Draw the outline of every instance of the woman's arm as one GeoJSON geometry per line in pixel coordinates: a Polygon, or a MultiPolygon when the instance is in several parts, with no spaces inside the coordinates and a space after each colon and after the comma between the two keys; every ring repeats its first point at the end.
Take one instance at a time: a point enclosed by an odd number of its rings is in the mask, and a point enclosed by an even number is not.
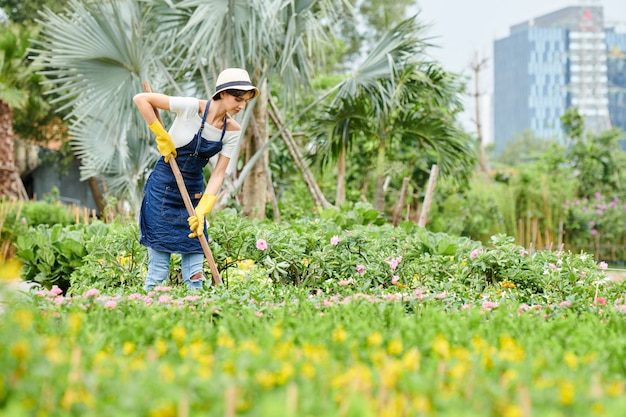
{"type": "Polygon", "coordinates": [[[154,110],[154,108],[170,111],[169,104],[170,96],[158,93],[140,93],[133,96],[133,101],[148,124],[149,125],[153,123],[157,119],[154,110]]]}
{"type": "Polygon", "coordinates": [[[222,185],[225,175],[226,170],[231,159],[221,154],[218,156],[218,160],[214,168],[211,173],[208,183],[205,190],[205,194],[217,195],[219,190],[222,185]]]}

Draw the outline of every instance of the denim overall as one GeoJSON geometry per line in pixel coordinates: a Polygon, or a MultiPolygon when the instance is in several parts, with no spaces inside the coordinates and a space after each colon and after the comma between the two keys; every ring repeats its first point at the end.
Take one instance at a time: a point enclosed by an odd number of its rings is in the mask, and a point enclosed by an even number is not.
{"type": "MultiPolygon", "coordinates": [[[[145,246],[161,252],[179,253],[183,254],[203,252],[199,239],[187,237],[190,232],[187,219],[189,217],[175,178],[169,165],[162,156],[157,162],[145,185],[139,220],[140,226],[140,243],[145,246]]],[[[210,141],[201,137],[211,100],[209,100],[206,105],[200,128],[191,142],[181,148],[177,148],[177,155],[176,159],[190,198],[194,207],[198,204],[204,189],[203,169],[208,163],[210,158],[221,151],[227,123],[225,115],[220,141],[210,141]]]]}

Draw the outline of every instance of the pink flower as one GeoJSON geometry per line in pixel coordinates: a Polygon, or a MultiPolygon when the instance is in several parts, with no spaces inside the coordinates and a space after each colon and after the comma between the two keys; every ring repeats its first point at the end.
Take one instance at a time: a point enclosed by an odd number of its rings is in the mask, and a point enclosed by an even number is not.
{"type": "Polygon", "coordinates": [[[172,287],[168,286],[155,286],[154,288],[154,292],[167,292],[172,290],[172,287]]]}
{"type": "Polygon", "coordinates": [[[593,229],[590,231],[591,235],[595,235],[594,236],[598,234],[598,231],[595,229],[593,229]]]}
{"type": "Polygon", "coordinates": [[[257,317],[262,317],[263,315],[263,313],[259,311],[256,311],[255,314],[257,317]]]}
{"type": "Polygon", "coordinates": [[[336,235],[335,235],[331,237],[330,242],[331,245],[336,246],[340,241],[339,237],[336,235]]]}
{"type": "Polygon", "coordinates": [[[114,309],[117,305],[116,301],[110,300],[106,302],[105,301],[104,308],[114,309]]]}
{"type": "Polygon", "coordinates": [[[263,251],[267,249],[268,246],[266,241],[263,239],[258,239],[256,242],[256,248],[263,251]]]}
{"type": "Polygon", "coordinates": [[[595,300],[596,303],[601,306],[605,306],[606,304],[606,299],[601,297],[596,297],[595,300]]]}
{"type": "Polygon", "coordinates": [[[440,293],[436,295],[435,296],[436,299],[444,299],[446,297],[446,293],[444,292],[442,293],[440,293]]]}
{"type": "Polygon", "coordinates": [[[498,307],[498,303],[489,301],[484,301],[481,307],[487,311],[490,311],[498,307]]]}
{"type": "Polygon", "coordinates": [[[364,274],[365,270],[365,266],[361,264],[357,264],[356,267],[356,271],[360,274],[364,274]]]}
{"type": "Polygon", "coordinates": [[[396,284],[399,282],[400,277],[398,275],[394,275],[392,279],[391,283],[395,285],[396,284]]]}
{"type": "Polygon", "coordinates": [[[598,267],[602,270],[606,270],[608,268],[608,264],[605,262],[603,261],[599,263],[598,267]]]}
{"type": "Polygon", "coordinates": [[[100,294],[100,291],[97,289],[93,288],[88,290],[82,295],[85,297],[94,297],[100,294]]]}
{"type": "Polygon", "coordinates": [[[559,305],[563,307],[569,307],[571,306],[571,302],[570,302],[566,300],[565,300],[563,301],[559,304],[559,305]]]}
{"type": "Polygon", "coordinates": [[[50,290],[48,294],[52,297],[55,297],[62,294],[62,291],[58,286],[54,285],[50,290]]]}
{"type": "Polygon", "coordinates": [[[351,280],[343,279],[339,281],[338,280],[338,285],[342,286],[346,286],[351,284],[351,280]]]}
{"type": "Polygon", "coordinates": [[[479,254],[479,250],[478,249],[474,249],[476,250],[471,251],[470,256],[469,254],[470,259],[473,259],[479,254]]]}
{"type": "Polygon", "coordinates": [[[173,299],[172,296],[168,295],[162,295],[158,297],[158,299],[157,303],[160,304],[166,303],[172,300],[173,299]]]}
{"type": "Polygon", "coordinates": [[[395,270],[400,262],[402,261],[402,257],[401,256],[397,258],[390,258],[387,262],[392,270],[395,270]]]}
{"type": "Polygon", "coordinates": [[[463,309],[461,310],[466,310],[470,308],[472,306],[469,304],[463,304],[461,308],[463,309]]]}

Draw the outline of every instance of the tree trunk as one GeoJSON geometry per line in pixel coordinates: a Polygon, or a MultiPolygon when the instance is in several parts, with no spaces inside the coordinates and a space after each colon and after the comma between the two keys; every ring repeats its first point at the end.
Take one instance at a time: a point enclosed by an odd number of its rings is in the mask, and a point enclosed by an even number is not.
{"type": "Polygon", "coordinates": [[[339,207],[346,202],[345,189],[345,166],[346,152],[345,143],[342,143],[340,152],[338,156],[337,172],[336,199],[335,203],[336,207],[339,207]]]}
{"type": "Polygon", "coordinates": [[[374,191],[374,200],[373,205],[374,209],[382,213],[385,207],[384,175],[385,155],[385,151],[384,142],[381,137],[379,143],[378,154],[377,158],[376,167],[376,187],[374,191]]]}
{"type": "MultiPolygon", "coordinates": [[[[261,219],[265,219],[265,208],[267,201],[267,182],[268,176],[266,172],[266,167],[268,166],[267,155],[266,151],[258,161],[253,165],[252,170],[245,180],[242,187],[242,214],[247,217],[261,219]]],[[[266,85],[262,85],[260,89],[260,95],[257,100],[247,131],[245,133],[245,163],[267,142],[268,136],[268,118],[267,97],[267,89],[266,85]]]]}
{"type": "MultiPolygon", "coordinates": [[[[288,129],[286,129],[280,134],[287,148],[290,155],[296,166],[301,173],[304,181],[310,193],[314,203],[317,207],[328,208],[333,206],[326,200],[312,174],[308,166],[301,155],[296,143],[288,129]]],[[[282,128],[284,125],[284,121],[280,118],[280,113],[276,107],[274,102],[269,97],[269,102],[271,107],[270,116],[278,129],[282,128]]]]}
{"type": "Polygon", "coordinates": [[[89,187],[98,211],[99,215],[104,214],[105,206],[104,199],[97,180],[96,177],[89,177],[87,181],[89,187]]]}
{"type": "Polygon", "coordinates": [[[7,197],[12,200],[19,199],[28,200],[28,196],[25,189],[15,163],[14,146],[15,136],[12,127],[12,112],[9,106],[4,102],[0,100],[0,198],[7,197]]]}

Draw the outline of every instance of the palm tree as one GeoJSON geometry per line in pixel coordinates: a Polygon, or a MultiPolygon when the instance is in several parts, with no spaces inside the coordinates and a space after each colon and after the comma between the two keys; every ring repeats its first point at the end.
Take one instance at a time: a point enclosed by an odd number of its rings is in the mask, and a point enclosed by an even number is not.
{"type": "MultiPolygon", "coordinates": [[[[191,64],[204,61],[197,57],[206,57],[210,68],[220,68],[226,66],[240,66],[248,69],[261,91],[260,99],[255,100],[251,122],[242,144],[248,169],[241,172],[239,182],[243,181],[243,213],[249,216],[264,217],[268,183],[266,151],[269,139],[268,123],[271,118],[279,131],[274,137],[280,136],[285,142],[295,163],[303,172],[303,176],[316,205],[329,206],[316,184],[293,144],[286,125],[278,107],[268,108],[269,100],[275,94],[291,109],[295,108],[299,92],[310,85],[315,58],[321,63],[323,48],[327,43],[327,30],[345,5],[327,0],[186,0],[176,6],[181,9],[188,8],[192,11],[187,23],[180,32],[181,41],[190,45],[187,61],[191,64]],[[280,85],[280,91],[273,90],[280,85]]],[[[237,161],[232,161],[231,168],[236,166],[237,161]]]]}
{"type": "Polygon", "coordinates": [[[317,121],[317,139],[323,138],[320,155],[324,161],[338,159],[337,204],[344,202],[345,160],[346,151],[358,137],[374,141],[375,179],[374,207],[382,212],[384,205],[384,176],[387,165],[389,147],[404,142],[411,142],[413,159],[418,150],[433,150],[442,167],[442,172],[449,174],[460,171],[449,161],[471,161],[467,156],[472,154],[469,137],[456,127],[452,116],[461,109],[458,95],[461,90],[452,77],[424,60],[424,50],[428,45],[422,35],[423,28],[415,16],[405,20],[385,34],[357,70],[336,88],[337,92],[331,104],[317,121]]]}
{"type": "Polygon", "coordinates": [[[30,30],[23,28],[2,25],[0,29],[0,173],[0,198],[5,197],[12,199],[29,199],[15,164],[14,143],[16,139],[13,128],[13,110],[25,106],[28,101],[28,92],[19,85],[28,77],[30,67],[26,64],[27,50],[29,43],[30,30]]]}
{"type": "MultiPolygon", "coordinates": [[[[146,174],[158,157],[148,130],[133,104],[132,96],[140,91],[141,82],[154,73],[163,74],[158,57],[168,54],[173,45],[170,39],[174,33],[165,26],[159,26],[151,17],[150,10],[139,2],[129,1],[80,2],[71,0],[65,14],[56,14],[47,9],[42,15],[42,34],[34,43],[32,53],[41,64],[40,72],[45,75],[51,92],[58,96],[51,102],[61,110],[67,110],[71,124],[69,130],[72,148],[81,162],[81,178],[98,178],[103,182],[109,194],[130,202],[133,208],[138,207],[146,174]]],[[[156,91],[168,81],[163,76],[149,80],[156,91]]]]}
{"type": "MultiPolygon", "coordinates": [[[[140,120],[131,100],[143,80],[150,79],[154,91],[210,95],[216,74],[225,66],[246,67],[266,98],[272,93],[273,81],[279,76],[285,97],[295,100],[297,87],[309,82],[312,65],[310,45],[305,39],[323,40],[325,36],[316,14],[328,14],[330,1],[257,0],[184,0],[176,3],[160,0],[137,2],[126,0],[81,3],[71,0],[67,14],[57,15],[48,11],[43,14],[43,32],[34,52],[48,69],[42,71],[60,98],[55,102],[70,110],[72,144],[82,163],[81,174],[86,177],[97,176],[105,181],[109,193],[127,198],[137,207],[145,175],[157,156],[144,123],[140,120]]],[[[257,170],[243,190],[266,190],[265,163],[255,165],[256,159],[265,151],[268,140],[268,117],[267,100],[257,99],[253,108],[248,108],[241,121],[246,133],[243,145],[248,163],[243,172],[250,172],[250,165],[257,170]]],[[[250,198],[244,196],[245,213],[264,216],[266,193],[261,191],[250,198]]],[[[236,167],[238,160],[233,160],[232,167],[236,167]]]]}

